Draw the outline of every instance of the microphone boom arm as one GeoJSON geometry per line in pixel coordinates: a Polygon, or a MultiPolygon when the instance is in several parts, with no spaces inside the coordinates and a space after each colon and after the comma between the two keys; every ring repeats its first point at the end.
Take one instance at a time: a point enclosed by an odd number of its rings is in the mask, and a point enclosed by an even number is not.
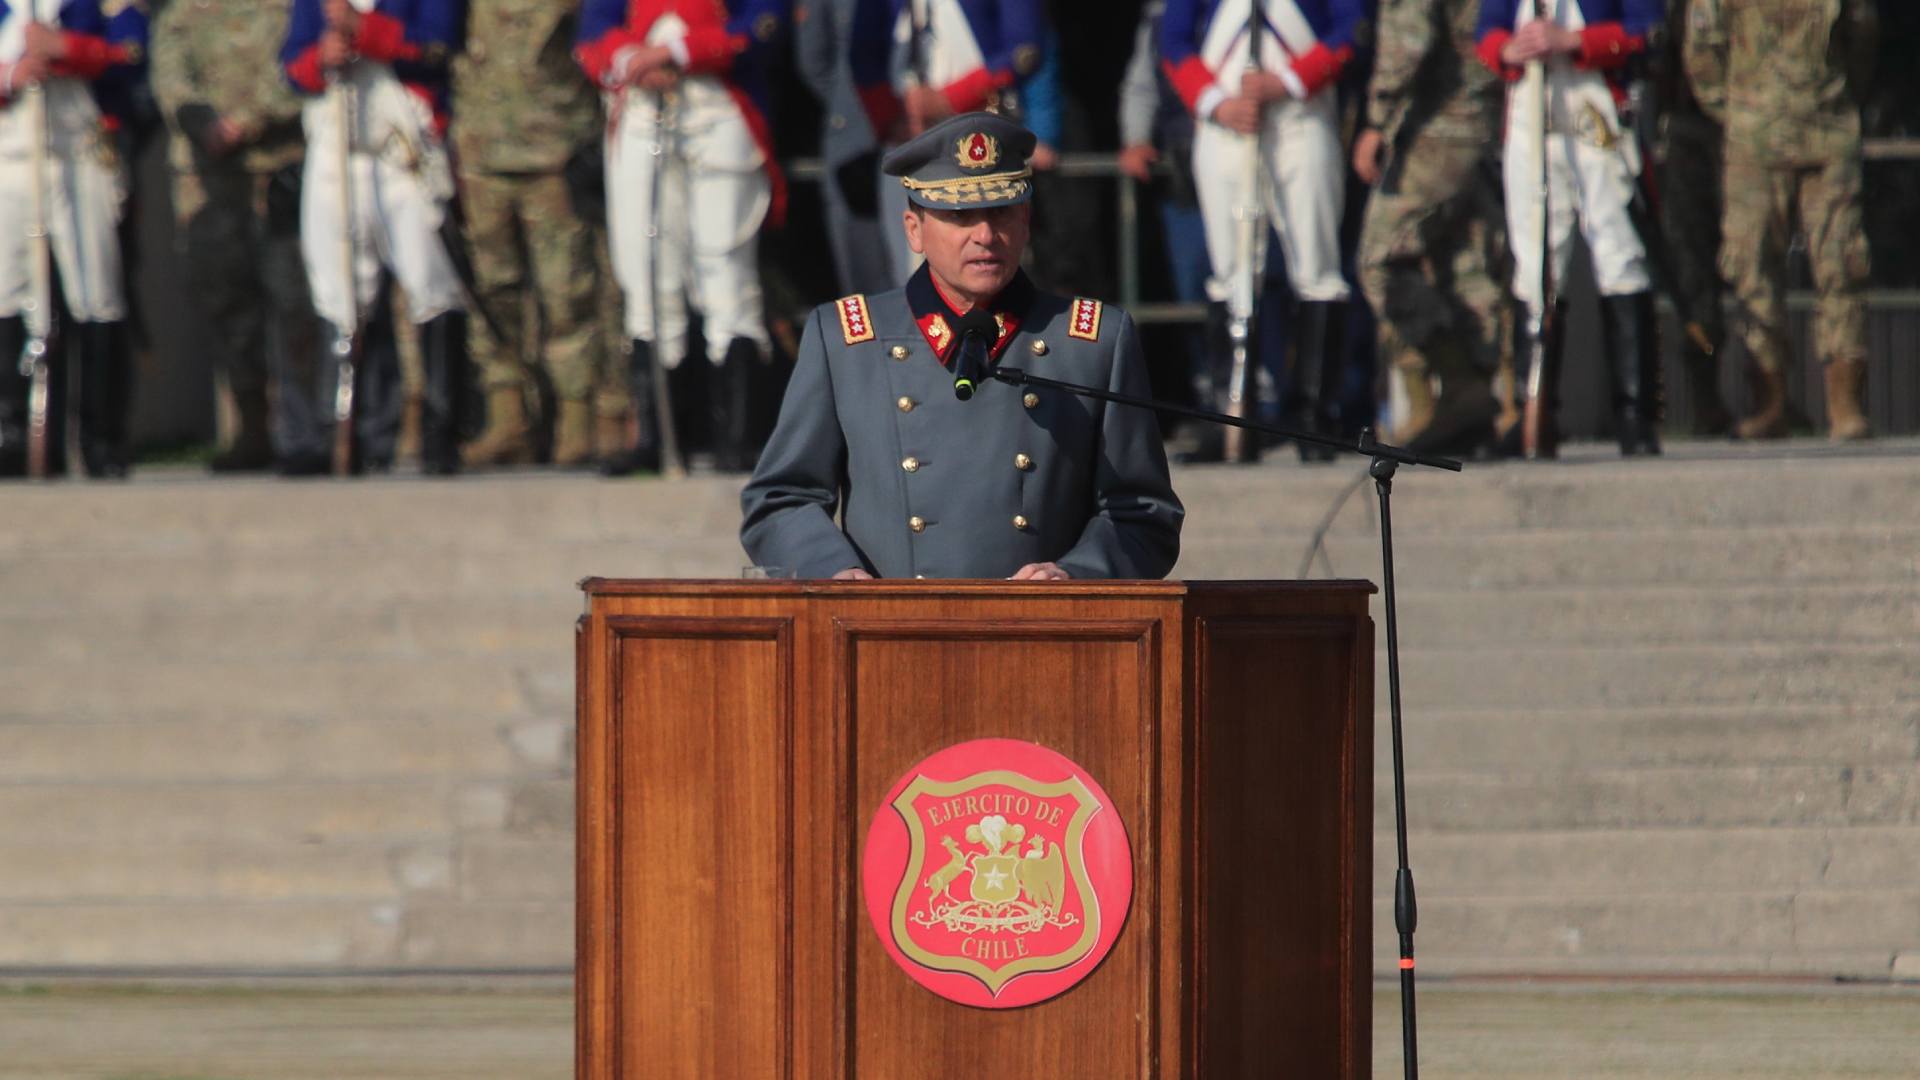
{"type": "Polygon", "coordinates": [[[1061,381],[1031,374],[1021,369],[995,365],[988,374],[993,379],[1014,385],[1027,385],[1059,390],[1080,396],[1175,414],[1371,458],[1409,465],[1434,467],[1456,472],[1461,471],[1462,463],[1458,460],[1420,453],[1398,446],[1377,442],[1369,428],[1354,442],[1257,422],[1219,412],[1170,403],[1155,399],[1061,381]]]}

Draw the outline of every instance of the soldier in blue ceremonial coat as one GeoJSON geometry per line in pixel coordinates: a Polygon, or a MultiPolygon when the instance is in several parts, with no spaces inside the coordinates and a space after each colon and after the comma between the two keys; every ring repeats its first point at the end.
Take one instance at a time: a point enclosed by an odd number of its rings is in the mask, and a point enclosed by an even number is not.
{"type": "Polygon", "coordinates": [[[778,424],[743,495],[742,542],[754,562],[805,577],[1070,578],[1160,578],[1176,563],[1183,509],[1171,486],[1157,424],[1151,411],[983,379],[970,401],[956,398],[956,369],[1005,363],[1053,378],[1139,395],[1149,392],[1146,370],[1131,316],[1091,299],[1070,299],[1038,292],[1018,267],[1028,232],[1033,133],[1001,117],[974,113],[950,118],[887,155],[882,167],[910,196],[900,224],[912,249],[926,258],[904,289],[823,304],[809,319],[778,424]]]}
{"type": "Polygon", "coordinates": [[[74,348],[48,352],[48,471],[57,473],[64,467],[65,353],[80,363],[76,416],[83,468],[90,477],[122,478],[129,468],[127,429],[132,379],[128,316],[118,231],[127,186],[117,135],[130,116],[132,91],[144,76],[149,21],[143,4],[130,0],[0,0],[0,192],[0,356],[0,474],[24,468],[31,378],[18,367],[26,337],[43,338],[51,329],[56,306],[51,295],[36,298],[30,237],[44,226],[74,348]],[[33,85],[43,90],[44,122],[36,127],[25,103],[33,85]],[[36,157],[43,170],[36,188],[33,174],[36,157]]]}

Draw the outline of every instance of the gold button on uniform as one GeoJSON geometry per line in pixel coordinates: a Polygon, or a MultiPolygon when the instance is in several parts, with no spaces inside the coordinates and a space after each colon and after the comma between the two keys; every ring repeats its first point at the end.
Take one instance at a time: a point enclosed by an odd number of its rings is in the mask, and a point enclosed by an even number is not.
{"type": "Polygon", "coordinates": [[[902,461],[901,466],[905,472],[914,473],[918,471],[920,464],[917,458],[909,456],[902,461]]]}
{"type": "Polygon", "coordinates": [[[1043,356],[1048,354],[1049,350],[1048,344],[1043,339],[1034,339],[1031,343],[1030,347],[1032,352],[1035,356],[1043,356]]]}
{"type": "Polygon", "coordinates": [[[1023,471],[1027,471],[1031,470],[1033,463],[1031,457],[1024,453],[1017,453],[1014,458],[1014,462],[1016,469],[1023,471]]]}
{"type": "Polygon", "coordinates": [[[1021,515],[1015,515],[1012,520],[1013,527],[1019,530],[1026,530],[1029,525],[1028,519],[1021,515]]]}
{"type": "Polygon", "coordinates": [[[1040,401],[1039,396],[1035,393],[1030,392],[1024,395],[1023,402],[1025,408],[1029,409],[1033,409],[1037,407],[1040,401]]]}
{"type": "Polygon", "coordinates": [[[909,519],[908,525],[911,531],[915,533],[920,533],[924,531],[926,525],[925,520],[918,516],[914,516],[909,519]]]}
{"type": "Polygon", "coordinates": [[[903,396],[898,399],[896,404],[899,411],[903,413],[911,413],[917,404],[909,397],[903,396]]]}
{"type": "Polygon", "coordinates": [[[909,357],[909,349],[903,345],[896,345],[891,348],[890,352],[893,359],[897,361],[903,361],[909,357]]]}

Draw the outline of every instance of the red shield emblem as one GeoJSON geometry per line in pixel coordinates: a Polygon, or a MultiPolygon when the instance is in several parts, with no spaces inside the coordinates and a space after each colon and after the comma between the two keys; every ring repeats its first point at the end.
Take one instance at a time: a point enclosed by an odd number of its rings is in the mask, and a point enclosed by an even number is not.
{"type": "Polygon", "coordinates": [[[866,906],[875,929],[892,958],[920,984],[950,1000],[979,1007],[1008,1008],[1031,1004],[1062,993],[1092,973],[1117,939],[1131,900],[1131,853],[1123,824],[1099,784],[1073,761],[1034,743],[988,738],[945,748],[920,763],[894,786],[868,832],[863,871],[866,906]]]}

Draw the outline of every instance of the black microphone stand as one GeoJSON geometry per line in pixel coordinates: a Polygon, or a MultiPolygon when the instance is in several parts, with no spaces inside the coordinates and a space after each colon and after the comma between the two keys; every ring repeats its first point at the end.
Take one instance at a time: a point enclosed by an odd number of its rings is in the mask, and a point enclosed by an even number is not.
{"type": "Polygon", "coordinates": [[[1172,404],[1149,398],[1032,375],[1018,368],[995,366],[989,372],[990,378],[1014,385],[1048,388],[1088,398],[1161,411],[1368,457],[1380,507],[1384,605],[1386,618],[1397,863],[1394,894],[1395,923],[1399,941],[1404,1075],[1409,1080],[1418,1080],[1414,939],[1417,920],[1415,890],[1408,852],[1396,603],[1390,498],[1394,476],[1401,464],[1462,471],[1459,461],[1377,442],[1369,428],[1354,442],[1255,422],[1213,411],[1172,404]]]}

